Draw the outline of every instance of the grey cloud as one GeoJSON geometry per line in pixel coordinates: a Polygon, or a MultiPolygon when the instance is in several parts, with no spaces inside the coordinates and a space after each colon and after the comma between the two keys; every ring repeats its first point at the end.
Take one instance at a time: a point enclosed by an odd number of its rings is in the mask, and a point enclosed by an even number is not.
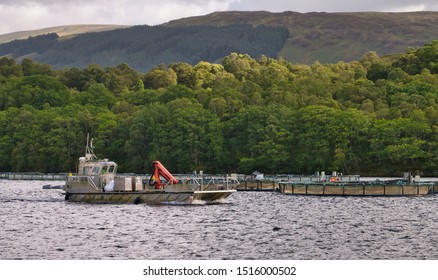
{"type": "Polygon", "coordinates": [[[146,1],[138,0],[66,0],[0,0],[0,34],[18,31],[36,29],[54,26],[76,24],[122,24],[126,25],[145,24],[158,24],[178,18],[205,14],[217,11],[227,10],[232,0],[150,0],[146,1]]]}

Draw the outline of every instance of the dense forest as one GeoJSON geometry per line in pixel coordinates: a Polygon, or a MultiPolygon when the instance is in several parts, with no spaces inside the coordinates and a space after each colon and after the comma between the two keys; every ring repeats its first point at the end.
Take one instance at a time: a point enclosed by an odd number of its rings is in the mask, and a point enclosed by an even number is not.
{"type": "Polygon", "coordinates": [[[66,172],[75,169],[77,159],[84,154],[87,132],[93,137],[96,155],[117,161],[121,172],[148,173],[152,160],[161,160],[174,174],[200,170],[211,173],[220,172],[251,173],[255,170],[268,173],[309,174],[318,171],[338,171],[347,174],[376,175],[398,175],[404,171],[433,176],[437,175],[438,149],[438,42],[433,42],[420,48],[412,48],[397,57],[380,57],[374,52],[365,53],[361,60],[348,63],[300,65],[263,56],[257,60],[246,54],[231,53],[219,64],[200,62],[194,65],[183,62],[157,66],[145,73],[135,71],[126,64],[104,68],[93,64],[82,69],[74,68],[55,70],[48,65],[25,59],[19,63],[9,58],[0,58],[0,171],[66,172]]]}
{"type": "Polygon", "coordinates": [[[259,57],[264,54],[270,57],[276,57],[289,35],[287,28],[281,27],[269,27],[262,25],[255,27],[248,24],[241,24],[218,27],[208,26],[173,27],[157,26],[149,26],[145,25],[107,31],[81,34],[70,38],[63,38],[54,33],[32,37],[3,44],[0,44],[0,56],[7,55],[13,58],[20,58],[30,56],[35,60],[49,64],[56,68],[73,67],[85,67],[92,63],[97,64],[103,67],[127,63],[130,67],[139,71],[148,71],[156,65],[163,63],[167,64],[178,61],[194,64],[200,61],[207,61],[214,62],[222,59],[231,52],[246,53],[253,57],[259,57]]]}

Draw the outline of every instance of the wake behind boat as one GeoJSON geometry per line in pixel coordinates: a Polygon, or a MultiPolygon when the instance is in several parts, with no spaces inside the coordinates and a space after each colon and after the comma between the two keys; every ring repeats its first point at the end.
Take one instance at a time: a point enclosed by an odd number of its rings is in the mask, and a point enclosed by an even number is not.
{"type": "Polygon", "coordinates": [[[212,203],[220,201],[226,198],[236,191],[235,188],[238,184],[237,178],[227,177],[211,177],[207,178],[199,177],[192,177],[177,179],[158,161],[153,162],[153,173],[148,181],[139,176],[117,176],[117,163],[105,159],[98,159],[93,152],[92,139],[90,145],[87,138],[87,143],[85,157],[79,158],[78,170],[76,175],[69,174],[64,188],[66,201],[77,202],[116,203],[132,203],[136,204],[143,203],[153,204],[168,203],[181,203],[185,204],[202,203],[212,203]]]}

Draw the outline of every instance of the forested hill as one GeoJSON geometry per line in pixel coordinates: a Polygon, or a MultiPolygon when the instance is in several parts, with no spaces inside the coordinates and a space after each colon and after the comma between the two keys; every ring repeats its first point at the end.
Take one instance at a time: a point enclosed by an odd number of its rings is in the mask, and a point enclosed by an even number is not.
{"type": "Polygon", "coordinates": [[[398,176],[405,171],[432,176],[438,176],[438,40],[417,49],[412,48],[398,57],[380,57],[374,52],[367,52],[360,61],[327,64],[315,63],[311,65],[293,64],[281,58],[275,59],[264,56],[256,60],[245,54],[232,53],[224,58],[220,65],[203,61],[196,64],[178,63],[157,66],[145,73],[135,71],[126,64],[103,68],[97,65],[91,65],[83,69],[74,68],[54,70],[48,65],[25,59],[20,62],[4,57],[0,59],[0,171],[66,172],[75,170],[76,162],[83,154],[87,132],[94,138],[95,150],[98,155],[118,162],[121,172],[149,173],[152,160],[161,160],[173,173],[185,173],[200,170],[210,173],[221,172],[236,172],[249,174],[256,170],[266,173],[310,174],[316,171],[338,171],[347,174],[398,176]]]}
{"type": "Polygon", "coordinates": [[[14,58],[31,57],[35,60],[47,63],[57,68],[68,67],[85,67],[90,64],[97,64],[101,66],[112,66],[125,63],[140,71],[146,71],[159,64],[167,64],[175,62],[184,62],[195,64],[201,61],[216,62],[232,52],[245,53],[255,57],[266,55],[274,58],[282,48],[289,35],[287,29],[282,27],[270,27],[262,25],[255,27],[248,24],[240,24],[221,27],[203,26],[176,27],[154,26],[136,26],[129,28],[100,32],[82,34],[67,40],[59,40],[58,35],[53,33],[30,38],[26,40],[17,40],[0,45],[0,56],[7,55],[14,58]]]}
{"type": "Polygon", "coordinates": [[[302,13],[292,12],[274,13],[262,11],[258,12],[239,12],[218,12],[203,16],[186,18],[169,22],[165,26],[226,26],[232,24],[250,24],[257,26],[262,24],[268,26],[280,26],[288,29],[290,35],[279,55],[291,62],[310,64],[317,60],[323,63],[335,63],[341,60],[346,61],[358,60],[366,51],[375,51],[380,55],[402,53],[409,47],[422,46],[429,41],[438,39],[438,12],[419,12],[397,13],[366,12],[348,13],[302,13]]]}
{"type": "Polygon", "coordinates": [[[160,63],[187,62],[193,65],[201,61],[216,62],[232,52],[248,54],[255,58],[265,55],[269,57],[282,57],[290,62],[310,64],[317,60],[323,63],[335,63],[341,60],[347,62],[360,59],[367,51],[375,51],[380,55],[402,53],[409,47],[422,46],[426,43],[438,38],[438,12],[384,13],[307,13],[285,12],[281,13],[259,12],[216,12],[208,15],[177,20],[158,26],[137,26],[125,29],[79,35],[71,38],[58,38],[56,34],[41,36],[0,45],[0,56],[7,55],[14,58],[30,57],[35,60],[47,63],[57,68],[68,67],[84,67],[92,63],[104,66],[113,66],[123,63],[127,63],[136,70],[147,71],[160,63]]]}

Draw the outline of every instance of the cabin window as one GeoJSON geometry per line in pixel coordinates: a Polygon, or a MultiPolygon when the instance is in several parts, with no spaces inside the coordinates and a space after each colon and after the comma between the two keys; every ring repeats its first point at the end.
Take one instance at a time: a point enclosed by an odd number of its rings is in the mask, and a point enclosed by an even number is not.
{"type": "Polygon", "coordinates": [[[109,167],[108,172],[111,173],[115,172],[114,171],[114,166],[112,165],[110,166],[109,167]]]}
{"type": "Polygon", "coordinates": [[[94,167],[92,171],[93,174],[99,174],[100,167],[94,167]]]}
{"type": "Polygon", "coordinates": [[[83,167],[83,173],[84,175],[88,175],[90,173],[91,169],[91,167],[83,167]]]}

